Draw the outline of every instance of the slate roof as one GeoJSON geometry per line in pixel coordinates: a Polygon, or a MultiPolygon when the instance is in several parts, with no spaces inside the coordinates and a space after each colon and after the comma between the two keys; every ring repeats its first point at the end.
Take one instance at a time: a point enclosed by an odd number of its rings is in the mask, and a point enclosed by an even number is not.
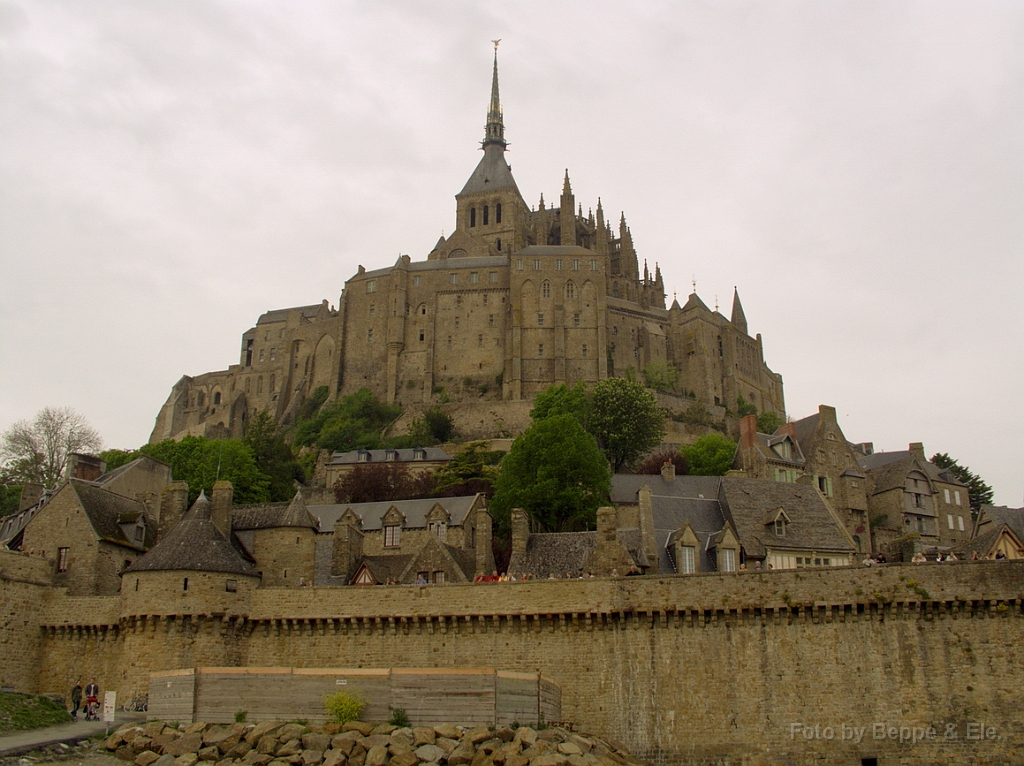
{"type": "Polygon", "coordinates": [[[519,194],[518,186],[504,157],[504,148],[497,144],[490,144],[484,147],[484,155],[460,192],[457,196],[494,191],[513,187],[519,194]]]}
{"type": "Polygon", "coordinates": [[[308,319],[312,319],[316,317],[321,309],[325,307],[322,302],[314,305],[287,308],[267,311],[258,318],[257,325],[286,321],[289,312],[294,311],[300,312],[302,316],[308,319]]]}
{"type": "MultiPolygon", "coordinates": [[[[414,558],[412,555],[383,555],[379,556],[365,556],[360,560],[360,565],[365,564],[377,583],[383,583],[389,579],[399,579],[404,571],[414,558]]],[[[356,574],[360,567],[356,566],[356,574]]],[[[354,572],[352,580],[356,576],[354,572]]]]}
{"type": "Polygon", "coordinates": [[[315,505],[308,506],[308,510],[319,522],[319,531],[324,532],[332,531],[337,520],[350,508],[362,519],[362,530],[374,530],[382,528],[382,518],[392,506],[405,516],[405,528],[425,528],[427,524],[427,516],[435,504],[439,504],[447,510],[450,515],[449,525],[456,526],[464,524],[466,517],[473,505],[481,495],[475,495],[449,498],[429,498],[399,501],[385,501],[366,503],[315,505]]]}
{"type": "Polygon", "coordinates": [[[978,531],[982,531],[990,526],[998,527],[1006,523],[1020,539],[1024,541],[1024,508],[1012,508],[1005,506],[983,505],[980,510],[979,516],[984,525],[978,531]]]}
{"type": "Polygon", "coordinates": [[[153,571],[192,571],[221,572],[256,577],[257,573],[215,526],[210,517],[210,501],[202,493],[192,507],[158,544],[128,567],[124,572],[153,571]]]}
{"type": "Polygon", "coordinates": [[[329,465],[343,465],[365,463],[397,462],[402,463],[426,462],[431,461],[436,462],[449,461],[453,459],[444,450],[434,447],[420,448],[426,456],[417,460],[414,456],[415,450],[411,448],[404,448],[392,450],[381,449],[367,450],[357,450],[345,452],[333,452],[329,465]],[[368,460],[359,461],[360,454],[368,453],[368,460]],[[397,453],[397,459],[388,460],[388,453],[397,453]]]}
{"type": "Polygon", "coordinates": [[[289,502],[283,502],[235,506],[232,510],[232,529],[237,531],[288,527],[318,529],[320,521],[310,513],[300,493],[296,493],[295,497],[289,502]]]}
{"type": "MultiPolygon", "coordinates": [[[[520,579],[527,574],[540,579],[569,575],[573,577],[588,571],[591,558],[596,548],[598,535],[597,531],[529,534],[525,555],[512,555],[508,569],[509,573],[520,579]]],[[[617,531],[618,540],[629,553],[636,564],[642,567],[647,565],[646,558],[642,551],[642,541],[638,530],[626,529],[617,531]]]]}
{"type": "Polygon", "coordinates": [[[103,540],[137,550],[143,550],[155,541],[156,530],[154,526],[147,525],[145,540],[141,543],[127,538],[120,525],[135,522],[145,511],[144,505],[139,502],[105,490],[93,483],[72,479],[67,484],[67,491],[73,491],[98,537],[103,540]]]}
{"type": "Polygon", "coordinates": [[[818,426],[820,419],[820,412],[792,422],[796,437],[796,441],[801,444],[809,443],[818,426]]]}
{"type": "Polygon", "coordinates": [[[710,312],[706,304],[698,296],[695,292],[690,294],[685,305],[683,307],[684,311],[697,308],[700,308],[710,312]]]}
{"type": "Polygon", "coordinates": [[[841,526],[831,514],[816,488],[811,485],[728,477],[722,480],[721,498],[727,518],[731,520],[747,556],[755,559],[765,557],[766,547],[805,550],[854,553],[855,548],[844,533],[841,526]],[[781,507],[791,521],[787,524],[785,538],[777,538],[765,522],[765,513],[781,507]]]}

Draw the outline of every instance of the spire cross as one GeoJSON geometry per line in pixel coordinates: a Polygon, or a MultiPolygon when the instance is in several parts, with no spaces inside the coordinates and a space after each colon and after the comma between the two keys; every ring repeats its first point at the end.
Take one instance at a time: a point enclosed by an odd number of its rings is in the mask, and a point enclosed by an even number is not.
{"type": "Polygon", "coordinates": [[[696,291],[696,283],[695,274],[692,279],[692,287],[694,294],[696,291]]]}
{"type": "Polygon", "coordinates": [[[501,41],[500,37],[499,39],[492,40],[492,42],[494,46],[495,54],[496,54],[498,47],[498,46],[501,41]]]}

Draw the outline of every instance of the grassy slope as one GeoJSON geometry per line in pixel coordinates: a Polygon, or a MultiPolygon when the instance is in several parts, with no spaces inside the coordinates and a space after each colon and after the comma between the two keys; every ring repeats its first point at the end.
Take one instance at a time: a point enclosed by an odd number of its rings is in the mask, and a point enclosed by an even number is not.
{"type": "Polygon", "coordinates": [[[45,697],[12,693],[0,693],[0,735],[18,731],[39,728],[68,722],[72,719],[62,705],[56,703],[45,697]]]}

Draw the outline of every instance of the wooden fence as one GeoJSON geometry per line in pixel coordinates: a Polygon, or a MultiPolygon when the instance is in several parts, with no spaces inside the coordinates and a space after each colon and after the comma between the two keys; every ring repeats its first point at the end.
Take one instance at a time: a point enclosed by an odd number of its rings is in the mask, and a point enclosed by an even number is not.
{"type": "Polygon", "coordinates": [[[561,720],[561,688],[538,673],[511,673],[488,668],[456,669],[248,668],[193,668],[155,673],[150,675],[148,716],[150,720],[228,722],[244,711],[246,721],[291,720],[325,721],[328,717],[323,702],[325,696],[341,690],[360,695],[366,703],[361,720],[382,721],[389,719],[391,709],[402,708],[414,725],[458,724],[463,725],[505,725],[517,722],[523,724],[561,720]]]}

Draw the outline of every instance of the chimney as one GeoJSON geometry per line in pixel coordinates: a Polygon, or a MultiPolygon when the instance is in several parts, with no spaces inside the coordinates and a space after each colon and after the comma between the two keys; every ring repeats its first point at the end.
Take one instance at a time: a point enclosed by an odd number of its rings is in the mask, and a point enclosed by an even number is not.
{"type": "Polygon", "coordinates": [[[512,539],[512,555],[518,555],[522,556],[526,554],[527,546],[527,542],[529,535],[529,521],[526,512],[521,508],[513,508],[511,513],[512,539]]]}
{"type": "Polygon", "coordinates": [[[756,441],[757,425],[757,417],[754,413],[743,417],[740,421],[740,448],[745,449],[753,447],[756,441]]]}
{"type": "Polygon", "coordinates": [[[67,477],[86,481],[94,481],[106,472],[106,462],[99,457],[77,453],[71,453],[68,457],[68,468],[67,477]]]}
{"type": "Polygon", "coordinates": [[[923,462],[926,462],[925,452],[924,450],[923,443],[909,443],[909,450],[915,458],[923,462]]]}
{"type": "Polygon", "coordinates": [[[160,502],[160,509],[158,519],[158,541],[163,538],[166,534],[182,517],[186,511],[189,491],[188,484],[183,481],[173,481],[163,491],[160,502]]]}
{"type": "Polygon", "coordinates": [[[356,564],[363,556],[363,533],[354,526],[345,522],[340,517],[334,527],[331,575],[337,577],[345,577],[346,581],[354,575],[356,564]]]}
{"type": "Polygon", "coordinates": [[[489,574],[495,570],[495,564],[492,545],[492,519],[485,506],[481,504],[476,510],[474,523],[475,527],[475,574],[489,574]]]}
{"type": "Polygon", "coordinates": [[[652,489],[645,483],[638,492],[638,524],[644,553],[649,561],[658,562],[658,557],[654,528],[652,501],[652,489]]]}
{"type": "Polygon", "coordinates": [[[777,432],[781,434],[787,434],[796,443],[796,438],[795,423],[791,422],[785,422],[779,426],[777,432]]]}
{"type": "Polygon", "coordinates": [[[675,478],[675,466],[673,462],[669,460],[665,460],[661,468],[661,475],[664,481],[669,482],[673,482],[675,478]]]}
{"type": "Polygon", "coordinates": [[[233,500],[233,487],[230,481],[216,481],[213,486],[211,496],[211,519],[219,531],[223,534],[226,539],[230,539],[232,529],[231,516],[233,500]]]}

